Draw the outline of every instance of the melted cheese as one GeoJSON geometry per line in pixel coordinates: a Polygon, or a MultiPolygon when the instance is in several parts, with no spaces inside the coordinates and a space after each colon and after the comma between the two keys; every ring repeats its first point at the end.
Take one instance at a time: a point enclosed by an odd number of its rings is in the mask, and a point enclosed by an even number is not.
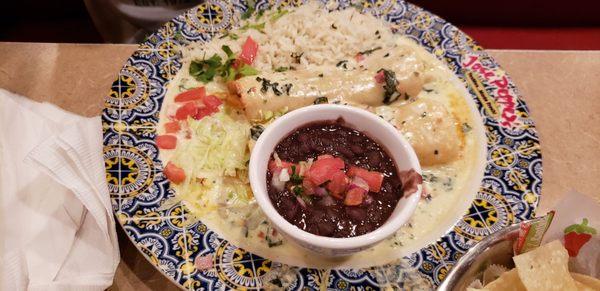
{"type": "Polygon", "coordinates": [[[379,106],[384,104],[384,86],[376,81],[374,77],[380,69],[384,68],[394,72],[397,83],[396,90],[404,96],[415,96],[421,92],[423,86],[429,79],[427,73],[428,67],[419,56],[405,45],[400,45],[395,47],[377,50],[371,54],[363,61],[355,65],[340,62],[337,67],[322,66],[306,70],[292,70],[284,72],[264,72],[257,76],[244,77],[234,82],[232,86],[234,93],[238,95],[244,105],[247,117],[252,120],[262,120],[265,112],[275,112],[280,111],[284,108],[291,110],[312,104],[318,97],[326,97],[330,100],[339,100],[352,103],[371,106],[379,106]]]}
{"type": "Polygon", "coordinates": [[[429,166],[439,164],[444,164],[455,160],[462,149],[464,138],[455,118],[449,112],[441,102],[432,100],[420,99],[416,101],[402,106],[393,107],[394,115],[392,122],[404,135],[413,147],[417,155],[422,166],[429,166]]]}

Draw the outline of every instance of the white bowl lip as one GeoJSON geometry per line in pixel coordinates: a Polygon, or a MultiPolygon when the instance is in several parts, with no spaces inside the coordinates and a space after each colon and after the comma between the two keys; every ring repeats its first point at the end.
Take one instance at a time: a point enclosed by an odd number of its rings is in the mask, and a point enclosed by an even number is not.
{"type": "MultiPolygon", "coordinates": [[[[303,230],[292,224],[280,215],[274,207],[267,193],[258,191],[260,184],[266,185],[266,181],[259,179],[258,174],[254,171],[260,158],[253,154],[265,143],[276,128],[287,120],[314,110],[321,111],[337,111],[366,116],[384,130],[390,131],[402,145],[408,154],[406,158],[411,166],[417,173],[422,174],[420,164],[413,148],[399,131],[392,125],[378,116],[366,110],[347,105],[329,104],[318,104],[297,109],[278,118],[264,130],[254,145],[249,164],[249,177],[252,190],[258,204],[271,222],[283,232],[295,239],[317,247],[337,250],[350,249],[358,249],[372,245],[390,236],[400,229],[408,220],[414,212],[420,199],[422,188],[419,184],[417,191],[407,197],[403,195],[402,199],[408,199],[407,203],[404,209],[393,220],[388,220],[380,227],[363,235],[347,238],[336,238],[316,235],[303,230]]],[[[306,122],[300,123],[283,135],[280,139],[302,126],[314,122],[333,120],[324,118],[325,119],[307,119],[306,122]]],[[[386,141],[382,141],[375,139],[385,150],[389,151],[386,141]]],[[[398,169],[397,160],[393,161],[398,169]]]]}

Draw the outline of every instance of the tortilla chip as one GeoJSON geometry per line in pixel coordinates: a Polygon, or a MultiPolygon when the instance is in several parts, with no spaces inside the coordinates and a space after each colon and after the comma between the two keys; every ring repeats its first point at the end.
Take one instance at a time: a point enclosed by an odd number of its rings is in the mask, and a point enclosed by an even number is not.
{"type": "Polygon", "coordinates": [[[584,284],[577,281],[575,281],[575,282],[577,289],[577,290],[582,291],[593,291],[595,290],[591,288],[584,284]]]}
{"type": "Polygon", "coordinates": [[[600,280],[596,278],[589,276],[577,273],[571,273],[571,275],[575,281],[579,283],[584,285],[592,290],[600,290],[600,280]]]}
{"type": "Polygon", "coordinates": [[[508,271],[509,270],[505,267],[501,265],[495,264],[491,264],[484,270],[482,277],[484,286],[485,285],[492,282],[498,278],[504,273],[508,271]]]}
{"type": "Polygon", "coordinates": [[[516,269],[511,269],[511,270],[503,273],[495,280],[485,286],[482,290],[491,291],[526,291],[526,289],[522,282],[516,269]]]}
{"type": "Polygon", "coordinates": [[[513,257],[519,276],[524,286],[529,290],[562,290],[560,291],[578,290],[575,280],[571,276],[568,270],[568,253],[560,241],[556,240],[544,245],[543,245],[532,251],[513,257]]]}
{"type": "Polygon", "coordinates": [[[483,288],[484,285],[482,283],[479,279],[475,279],[474,281],[470,283],[467,287],[467,290],[471,289],[475,290],[483,288]]]}

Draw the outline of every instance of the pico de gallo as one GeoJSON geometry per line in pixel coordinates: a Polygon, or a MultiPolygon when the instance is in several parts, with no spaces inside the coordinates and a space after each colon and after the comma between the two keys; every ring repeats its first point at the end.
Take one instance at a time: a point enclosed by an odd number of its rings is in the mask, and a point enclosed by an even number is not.
{"type": "Polygon", "coordinates": [[[268,165],[267,187],[270,198],[278,212],[288,221],[303,230],[318,235],[332,237],[354,237],[371,232],[383,224],[390,216],[403,194],[402,183],[393,160],[381,146],[363,133],[343,125],[343,120],[311,124],[301,127],[279,142],[268,165]]]}
{"type": "MultiPolygon", "coordinates": [[[[207,95],[206,88],[202,86],[182,92],[174,98],[175,103],[178,107],[174,114],[169,116],[170,121],[164,125],[165,134],[157,136],[155,140],[158,148],[164,150],[174,150],[177,146],[177,142],[180,131],[188,125],[188,119],[199,120],[219,112],[223,101],[214,95],[207,95]]],[[[213,79],[216,73],[219,72],[221,77],[227,81],[243,76],[254,75],[258,72],[251,66],[257,56],[258,48],[258,44],[249,36],[243,45],[238,57],[236,57],[228,46],[223,46],[222,49],[227,55],[227,59],[225,63],[221,65],[221,58],[216,54],[212,58],[192,63],[190,67],[190,74],[194,76],[198,81],[207,82],[213,79]]],[[[185,181],[186,176],[184,170],[171,162],[165,167],[164,172],[166,176],[172,183],[179,184],[185,181]]],[[[185,135],[188,140],[191,136],[191,132],[188,130],[185,135]]]]}

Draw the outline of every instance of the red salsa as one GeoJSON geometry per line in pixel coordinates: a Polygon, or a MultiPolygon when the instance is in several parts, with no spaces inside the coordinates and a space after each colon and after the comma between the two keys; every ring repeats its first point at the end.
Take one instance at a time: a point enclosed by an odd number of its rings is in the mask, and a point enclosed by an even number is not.
{"type": "Polygon", "coordinates": [[[364,134],[344,125],[344,120],[313,123],[299,128],[278,143],[269,163],[267,178],[267,187],[269,196],[278,212],[288,221],[301,229],[316,235],[341,238],[359,236],[377,229],[388,219],[402,195],[402,184],[393,160],[381,146],[364,134]]]}

